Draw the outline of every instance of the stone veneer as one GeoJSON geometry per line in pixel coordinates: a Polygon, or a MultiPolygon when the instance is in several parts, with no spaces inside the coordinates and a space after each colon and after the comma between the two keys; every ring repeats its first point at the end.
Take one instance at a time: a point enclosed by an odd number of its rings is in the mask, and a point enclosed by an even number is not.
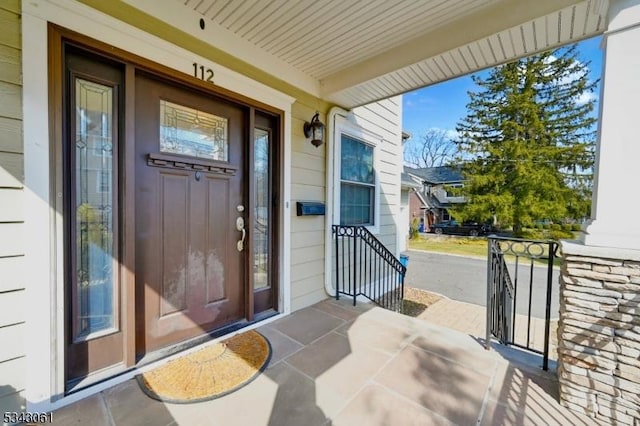
{"type": "Polygon", "coordinates": [[[563,262],[560,280],[560,317],[558,329],[558,371],[560,391],[560,404],[598,419],[618,424],[631,424],[640,425],[640,251],[600,248],[562,241],[563,262]]]}

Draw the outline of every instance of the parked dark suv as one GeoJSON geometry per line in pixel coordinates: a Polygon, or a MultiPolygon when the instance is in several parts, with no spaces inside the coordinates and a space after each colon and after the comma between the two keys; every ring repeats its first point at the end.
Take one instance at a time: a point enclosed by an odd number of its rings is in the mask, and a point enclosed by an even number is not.
{"type": "Polygon", "coordinates": [[[454,220],[449,220],[438,223],[431,226],[431,232],[438,234],[466,235],[473,236],[484,235],[491,232],[492,228],[490,224],[485,224],[472,221],[466,221],[461,224],[454,220]]]}

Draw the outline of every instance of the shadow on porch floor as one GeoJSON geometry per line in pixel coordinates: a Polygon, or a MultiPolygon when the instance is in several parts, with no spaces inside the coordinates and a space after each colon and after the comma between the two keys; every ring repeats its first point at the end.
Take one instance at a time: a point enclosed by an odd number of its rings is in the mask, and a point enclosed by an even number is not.
{"type": "Polygon", "coordinates": [[[512,360],[508,350],[486,352],[479,341],[470,336],[447,328],[364,304],[353,307],[346,301],[327,300],[257,329],[271,341],[273,353],[268,369],[252,383],[234,393],[212,401],[185,405],[163,403],[147,398],[133,379],[55,412],[53,418],[55,424],[148,425],[306,425],[424,425],[563,424],[582,425],[595,424],[594,420],[572,413],[557,403],[557,382],[553,373],[544,372],[532,364],[528,365],[512,360]]]}

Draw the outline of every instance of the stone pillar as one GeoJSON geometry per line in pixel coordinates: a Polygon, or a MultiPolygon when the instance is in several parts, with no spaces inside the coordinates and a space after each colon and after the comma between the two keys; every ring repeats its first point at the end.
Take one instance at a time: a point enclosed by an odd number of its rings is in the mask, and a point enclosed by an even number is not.
{"type": "Polygon", "coordinates": [[[558,329],[558,370],[561,404],[596,418],[616,424],[640,424],[640,219],[640,165],[640,114],[637,106],[640,102],[640,0],[610,0],[608,24],[603,43],[606,49],[601,97],[599,130],[592,211],[592,219],[581,243],[562,242],[563,263],[560,281],[560,317],[558,329]]]}
{"type": "Polygon", "coordinates": [[[558,330],[558,369],[561,404],[568,407],[594,417],[620,424],[633,424],[634,420],[640,421],[640,251],[588,247],[581,244],[562,242],[562,249],[564,258],[560,283],[560,318],[558,330]]]}

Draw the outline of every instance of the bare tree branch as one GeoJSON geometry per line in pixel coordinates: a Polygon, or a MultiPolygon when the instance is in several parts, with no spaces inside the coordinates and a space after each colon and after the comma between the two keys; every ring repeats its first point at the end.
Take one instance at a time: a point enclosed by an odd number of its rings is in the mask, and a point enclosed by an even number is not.
{"type": "Polygon", "coordinates": [[[447,132],[439,129],[429,129],[417,139],[408,141],[405,145],[404,154],[404,159],[406,163],[419,168],[444,166],[453,160],[457,151],[455,144],[447,137],[447,132]]]}

